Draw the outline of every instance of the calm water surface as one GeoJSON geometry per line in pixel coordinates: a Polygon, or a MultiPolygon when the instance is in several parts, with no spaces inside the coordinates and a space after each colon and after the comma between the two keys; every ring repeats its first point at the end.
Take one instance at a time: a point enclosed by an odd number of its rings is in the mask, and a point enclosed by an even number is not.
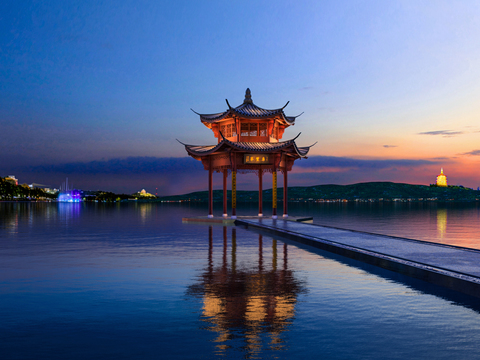
{"type": "MultiPolygon", "coordinates": [[[[233,227],[181,224],[182,216],[205,215],[203,207],[154,204],[26,204],[0,203],[0,359],[199,359],[222,358],[283,359],[321,357],[329,359],[425,359],[480,358],[480,307],[477,300],[413,279],[338,256],[233,227]]],[[[289,213],[297,215],[314,215],[315,223],[479,248],[479,210],[477,206],[449,207],[416,205],[351,207],[338,204],[317,206],[292,206],[289,213]]],[[[256,213],[256,207],[241,208],[242,213],[256,213]]]]}

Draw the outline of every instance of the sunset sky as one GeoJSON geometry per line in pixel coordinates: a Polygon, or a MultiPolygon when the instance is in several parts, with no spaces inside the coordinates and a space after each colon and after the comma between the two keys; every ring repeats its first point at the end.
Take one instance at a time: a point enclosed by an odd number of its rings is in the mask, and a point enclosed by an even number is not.
{"type": "MultiPolygon", "coordinates": [[[[206,145],[216,143],[213,135],[189,108],[204,114],[227,110],[226,98],[233,107],[242,104],[246,87],[251,88],[253,103],[264,108],[278,108],[291,101],[284,112],[288,115],[304,114],[284,133],[284,140],[302,133],[297,142],[300,146],[319,142],[312,148],[309,159],[297,161],[289,185],[347,184],[369,181],[390,181],[423,184],[433,183],[442,166],[450,183],[477,188],[480,183],[480,3],[476,1],[190,1],[25,1],[2,1],[0,10],[0,176],[15,174],[21,183],[40,183],[58,187],[67,177],[77,188],[132,193],[143,188],[162,195],[207,189],[207,175],[200,163],[188,157],[176,138],[186,143],[206,145]]],[[[249,175],[239,177],[238,190],[256,188],[256,179],[249,175]]],[[[220,186],[221,178],[219,174],[215,179],[216,187],[220,186]]],[[[270,180],[266,176],[264,187],[268,189],[270,180]]]]}

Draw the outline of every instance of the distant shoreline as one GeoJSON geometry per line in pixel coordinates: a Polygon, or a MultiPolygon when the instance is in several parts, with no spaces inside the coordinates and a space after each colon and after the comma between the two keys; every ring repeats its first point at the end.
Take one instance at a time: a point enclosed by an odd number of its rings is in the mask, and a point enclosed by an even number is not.
{"type": "MultiPolygon", "coordinates": [[[[288,203],[357,203],[420,202],[480,202],[480,191],[458,186],[441,187],[388,182],[368,182],[348,185],[320,185],[305,187],[288,187],[288,203]]],[[[127,203],[134,202],[149,203],[153,202],[170,203],[208,203],[208,190],[178,195],[153,198],[141,198],[133,199],[130,195],[102,192],[95,200],[91,199],[84,202],[122,202],[127,203]]],[[[258,191],[239,190],[237,194],[237,202],[244,203],[258,203],[258,191]]],[[[36,199],[20,198],[16,199],[1,199],[0,202],[59,202],[55,199],[42,198],[36,199]]],[[[213,190],[213,203],[223,202],[223,190],[213,190]]],[[[272,189],[265,189],[263,193],[263,202],[268,203],[272,201],[272,189]]],[[[283,202],[283,188],[277,188],[277,195],[278,201],[283,202]]],[[[229,189],[226,196],[231,200],[231,193],[229,189]]]]}
{"type": "MultiPolygon", "coordinates": [[[[307,202],[318,203],[341,202],[473,202],[480,201],[480,191],[458,186],[441,187],[388,182],[370,182],[347,185],[321,185],[306,187],[288,187],[288,202],[307,202]]],[[[169,202],[208,202],[208,191],[201,191],[187,194],[161,197],[152,201],[169,202]]],[[[237,191],[237,202],[258,202],[258,191],[237,191]]],[[[213,202],[223,202],[223,190],[213,190],[213,202]]],[[[267,203],[272,196],[272,189],[263,190],[263,201],[267,203]]],[[[277,188],[278,201],[283,201],[283,188],[277,188]]],[[[231,191],[228,191],[228,198],[231,199],[231,191]]]]}

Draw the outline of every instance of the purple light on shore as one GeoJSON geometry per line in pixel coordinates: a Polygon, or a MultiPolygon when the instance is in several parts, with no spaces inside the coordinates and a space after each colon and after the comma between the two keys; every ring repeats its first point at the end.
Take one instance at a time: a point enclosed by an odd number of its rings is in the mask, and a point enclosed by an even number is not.
{"type": "Polygon", "coordinates": [[[59,194],[58,198],[58,202],[80,202],[82,201],[80,192],[77,190],[69,190],[71,191],[66,191],[59,194]]]}

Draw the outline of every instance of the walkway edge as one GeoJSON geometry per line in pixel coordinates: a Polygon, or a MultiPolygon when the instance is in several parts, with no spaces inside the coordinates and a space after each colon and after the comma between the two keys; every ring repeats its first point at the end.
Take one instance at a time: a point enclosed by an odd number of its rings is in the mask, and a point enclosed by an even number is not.
{"type": "Polygon", "coordinates": [[[234,224],[258,229],[270,234],[275,235],[310,246],[380,267],[389,270],[426,281],[430,283],[444,287],[479,298],[480,298],[480,278],[473,276],[431,266],[412,261],[399,258],[335,242],[274,227],[263,224],[255,223],[245,220],[236,220],[234,224]]]}

